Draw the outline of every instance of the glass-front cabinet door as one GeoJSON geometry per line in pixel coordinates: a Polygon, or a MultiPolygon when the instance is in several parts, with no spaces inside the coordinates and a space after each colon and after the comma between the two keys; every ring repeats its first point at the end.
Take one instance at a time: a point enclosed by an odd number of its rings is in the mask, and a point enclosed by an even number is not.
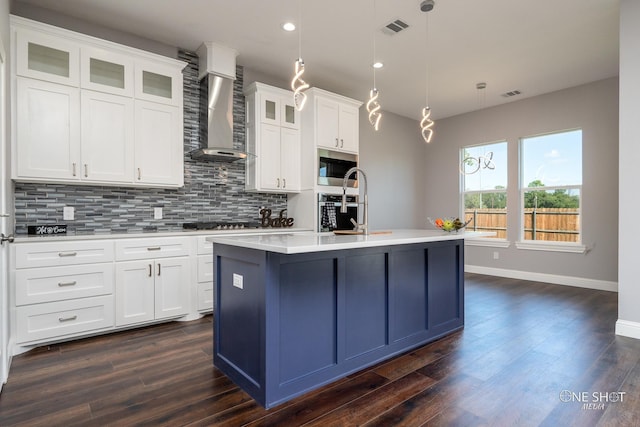
{"type": "Polygon", "coordinates": [[[280,124],[281,126],[293,129],[299,129],[300,127],[299,119],[300,115],[293,102],[293,97],[288,98],[281,98],[281,109],[280,124]]]}
{"type": "Polygon", "coordinates": [[[182,74],[174,68],[164,67],[149,63],[137,62],[135,74],[135,98],[165,104],[178,105],[182,105],[182,74]]]}
{"type": "Polygon", "coordinates": [[[17,75],[73,86],[78,86],[79,80],[79,45],[55,36],[47,36],[26,30],[16,31],[17,49],[17,75]]]}
{"type": "Polygon", "coordinates": [[[133,73],[134,67],[132,58],[103,50],[94,48],[82,48],[81,53],[81,84],[83,89],[88,89],[131,97],[134,95],[133,84],[133,73]]]}

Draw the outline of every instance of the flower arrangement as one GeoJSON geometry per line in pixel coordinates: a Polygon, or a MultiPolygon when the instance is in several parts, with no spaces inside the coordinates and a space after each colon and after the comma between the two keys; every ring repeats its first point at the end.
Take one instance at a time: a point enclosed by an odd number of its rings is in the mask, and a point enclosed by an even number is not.
{"type": "Polygon", "coordinates": [[[459,218],[448,217],[444,218],[437,218],[434,220],[428,218],[432,225],[433,225],[438,229],[448,232],[457,231],[467,226],[472,220],[472,218],[463,223],[459,218]]]}

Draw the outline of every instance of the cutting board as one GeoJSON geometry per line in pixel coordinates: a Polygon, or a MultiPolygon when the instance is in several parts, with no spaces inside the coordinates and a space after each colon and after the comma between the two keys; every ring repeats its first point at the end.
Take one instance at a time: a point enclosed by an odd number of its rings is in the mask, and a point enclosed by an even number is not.
{"type": "MultiPolygon", "coordinates": [[[[353,235],[364,234],[362,231],[346,230],[335,230],[332,232],[336,235],[353,235]]],[[[369,235],[392,234],[392,231],[374,231],[369,233],[369,235]]]]}

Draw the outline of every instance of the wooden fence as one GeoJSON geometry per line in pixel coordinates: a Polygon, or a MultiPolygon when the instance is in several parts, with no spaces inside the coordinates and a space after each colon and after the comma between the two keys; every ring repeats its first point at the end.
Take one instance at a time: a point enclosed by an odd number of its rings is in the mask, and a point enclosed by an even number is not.
{"type": "MultiPolygon", "coordinates": [[[[568,242],[578,242],[580,234],[580,228],[579,213],[572,208],[536,208],[525,209],[524,215],[525,225],[525,240],[557,241],[568,242]]],[[[492,231],[496,233],[496,238],[506,239],[506,209],[466,209],[465,214],[465,220],[474,219],[467,227],[471,230],[484,231],[492,231]]]]}

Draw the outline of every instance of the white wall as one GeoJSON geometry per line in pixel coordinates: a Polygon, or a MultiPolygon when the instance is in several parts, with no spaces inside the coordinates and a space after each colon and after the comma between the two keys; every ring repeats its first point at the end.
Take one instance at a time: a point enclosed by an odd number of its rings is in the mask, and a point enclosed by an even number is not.
{"type": "Polygon", "coordinates": [[[567,282],[580,286],[613,289],[618,278],[617,272],[618,148],[618,78],[604,80],[438,121],[435,125],[435,135],[428,152],[426,179],[426,211],[430,217],[457,215],[459,211],[459,189],[460,175],[458,171],[459,150],[463,146],[501,140],[508,141],[508,238],[512,243],[508,249],[466,246],[466,264],[487,269],[497,269],[530,273],[521,277],[544,274],[556,277],[568,277],[567,282]],[[582,241],[590,250],[585,254],[551,252],[517,249],[513,243],[519,236],[520,216],[518,212],[520,202],[518,186],[518,145],[521,137],[569,129],[583,128],[582,241]],[[499,260],[492,259],[494,251],[499,251],[499,260]]]}
{"type": "Polygon", "coordinates": [[[640,201],[637,178],[639,172],[640,146],[638,121],[640,117],[640,44],[640,3],[636,0],[622,0],[620,4],[620,110],[619,193],[619,252],[619,319],[616,326],[616,333],[640,339],[640,264],[638,256],[638,244],[640,237],[640,230],[638,226],[638,213],[640,209],[640,201]]]}
{"type": "Polygon", "coordinates": [[[421,136],[419,122],[384,111],[380,124],[379,130],[375,131],[369,122],[366,109],[363,105],[360,109],[360,153],[359,162],[368,179],[369,211],[370,230],[381,230],[395,228],[427,228],[428,221],[424,212],[425,196],[423,189],[425,185],[425,173],[429,148],[421,136]]]}

